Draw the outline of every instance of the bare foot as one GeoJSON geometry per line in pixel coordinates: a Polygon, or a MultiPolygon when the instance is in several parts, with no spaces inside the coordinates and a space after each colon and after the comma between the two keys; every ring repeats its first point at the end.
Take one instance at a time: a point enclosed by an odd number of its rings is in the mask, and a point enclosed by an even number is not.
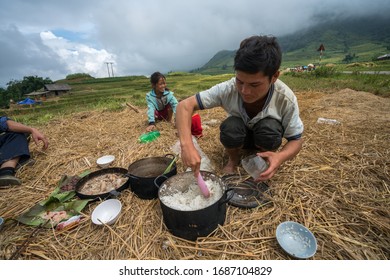
{"type": "Polygon", "coordinates": [[[236,171],[238,166],[234,161],[230,161],[230,159],[227,164],[223,169],[223,173],[226,174],[232,174],[236,173],[236,171]]]}

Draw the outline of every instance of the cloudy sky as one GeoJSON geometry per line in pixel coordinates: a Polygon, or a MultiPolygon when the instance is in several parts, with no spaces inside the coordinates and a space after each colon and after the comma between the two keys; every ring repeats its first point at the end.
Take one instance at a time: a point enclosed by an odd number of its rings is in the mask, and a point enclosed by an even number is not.
{"type": "Polygon", "coordinates": [[[109,69],[116,76],[139,75],[149,75],[156,70],[162,72],[188,70],[202,66],[220,49],[235,50],[242,39],[255,34],[282,36],[316,23],[321,18],[384,13],[390,14],[390,0],[351,0],[347,1],[333,0],[283,0],[275,1],[253,0],[117,0],[0,0],[0,87],[6,88],[6,83],[12,80],[22,80],[24,76],[37,76],[54,80],[61,79],[72,73],[87,73],[95,77],[108,77],[107,62],[111,62],[109,69]]]}

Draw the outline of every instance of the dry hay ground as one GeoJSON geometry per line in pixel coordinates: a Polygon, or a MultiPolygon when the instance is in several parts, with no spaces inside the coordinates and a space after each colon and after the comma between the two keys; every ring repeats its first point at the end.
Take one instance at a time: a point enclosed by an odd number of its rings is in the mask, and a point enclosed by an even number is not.
{"type": "MultiPolygon", "coordinates": [[[[287,220],[301,222],[313,232],[318,242],[318,250],[313,259],[390,259],[390,198],[389,183],[390,99],[385,99],[369,93],[347,89],[329,94],[317,92],[297,92],[302,116],[305,125],[304,146],[299,155],[293,160],[284,164],[274,178],[269,182],[272,189],[271,203],[254,209],[242,209],[228,205],[226,220],[211,236],[192,242],[180,239],[170,234],[164,225],[158,200],[141,200],[126,189],[119,198],[123,205],[123,212],[114,226],[96,226],[88,219],[97,202],[89,204],[83,211],[85,218],[79,226],[68,231],[40,230],[33,238],[27,239],[35,228],[9,221],[0,233],[0,259],[8,259],[27,240],[26,246],[17,257],[21,259],[181,259],[291,259],[277,244],[275,231],[278,224],[287,220]],[[317,124],[318,117],[337,119],[341,125],[317,124]]],[[[44,153],[31,144],[32,153],[37,162],[34,167],[26,167],[18,175],[23,181],[23,186],[0,190],[0,215],[4,217],[15,217],[49,196],[63,174],[76,175],[86,170],[96,170],[95,161],[101,155],[113,153],[116,157],[115,166],[125,167],[139,159],[151,156],[161,156],[172,152],[171,146],[177,141],[172,125],[159,123],[161,138],[149,144],[138,143],[138,138],[145,128],[145,109],[138,113],[127,107],[119,112],[85,112],[52,122],[41,128],[50,138],[50,148],[44,153]]],[[[201,112],[205,133],[199,144],[214,165],[216,173],[220,175],[227,156],[218,140],[218,124],[226,115],[220,108],[201,112]]],[[[178,171],[182,173],[185,169],[178,160],[178,171]]]]}

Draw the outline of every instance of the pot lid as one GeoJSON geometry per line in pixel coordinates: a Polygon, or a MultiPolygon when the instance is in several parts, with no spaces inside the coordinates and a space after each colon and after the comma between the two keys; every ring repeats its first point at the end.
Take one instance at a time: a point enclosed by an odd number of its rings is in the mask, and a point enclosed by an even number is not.
{"type": "Polygon", "coordinates": [[[269,200],[270,193],[270,189],[267,183],[263,182],[256,182],[251,178],[243,180],[243,177],[239,175],[226,175],[221,178],[225,184],[227,189],[231,189],[234,193],[233,197],[228,202],[230,205],[242,208],[252,208],[265,205],[269,200]]]}

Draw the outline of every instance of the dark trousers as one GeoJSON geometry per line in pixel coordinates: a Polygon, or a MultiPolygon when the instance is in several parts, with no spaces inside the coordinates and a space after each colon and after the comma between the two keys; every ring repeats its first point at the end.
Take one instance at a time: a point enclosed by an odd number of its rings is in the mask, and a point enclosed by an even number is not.
{"type": "Polygon", "coordinates": [[[28,145],[28,141],[26,135],[22,133],[7,132],[0,135],[0,165],[7,161],[17,157],[20,157],[19,163],[22,163],[30,158],[30,154],[28,145]]]}
{"type": "Polygon", "coordinates": [[[283,134],[283,129],[281,123],[275,119],[271,118],[266,118],[261,120],[254,125],[253,129],[249,129],[241,118],[232,116],[230,116],[221,123],[220,128],[220,142],[227,148],[238,148],[242,147],[245,149],[258,149],[261,151],[274,151],[279,148],[282,142],[283,134]]]}

